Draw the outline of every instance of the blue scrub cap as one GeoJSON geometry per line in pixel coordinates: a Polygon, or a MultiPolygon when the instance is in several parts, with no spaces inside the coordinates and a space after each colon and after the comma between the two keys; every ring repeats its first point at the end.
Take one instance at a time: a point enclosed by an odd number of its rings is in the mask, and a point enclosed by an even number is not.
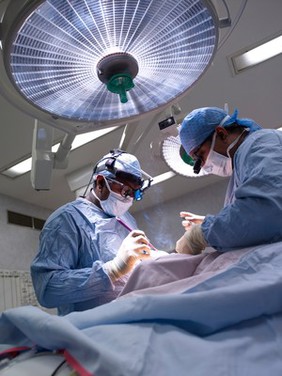
{"type": "Polygon", "coordinates": [[[179,134],[182,146],[183,146],[187,154],[190,154],[193,150],[201,145],[214,131],[217,126],[222,126],[226,128],[230,125],[234,123],[247,128],[252,132],[253,132],[262,128],[252,119],[237,119],[238,112],[237,108],[231,116],[224,110],[216,107],[205,107],[203,108],[195,109],[185,117],[181,125],[179,134]]]}
{"type": "Polygon", "coordinates": [[[94,172],[95,175],[99,174],[110,178],[115,178],[115,174],[106,166],[106,162],[113,159],[114,164],[114,168],[120,171],[123,171],[129,174],[131,174],[137,177],[142,178],[142,170],[139,162],[135,156],[126,152],[122,151],[114,151],[107,154],[99,161],[95,167],[94,172]]]}

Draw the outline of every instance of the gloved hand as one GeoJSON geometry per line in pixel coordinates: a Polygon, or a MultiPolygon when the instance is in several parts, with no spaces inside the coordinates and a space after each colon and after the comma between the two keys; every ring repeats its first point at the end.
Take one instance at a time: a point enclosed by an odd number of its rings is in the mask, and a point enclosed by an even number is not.
{"type": "Polygon", "coordinates": [[[186,219],[182,221],[182,225],[185,229],[186,231],[190,229],[191,225],[196,224],[201,224],[203,221],[205,217],[203,216],[194,214],[189,212],[183,211],[181,212],[180,213],[180,217],[184,218],[186,219]]]}
{"type": "Polygon", "coordinates": [[[193,224],[195,225],[191,225],[190,229],[186,231],[182,237],[176,242],[176,252],[184,254],[191,254],[193,255],[200,254],[205,248],[208,245],[204,237],[204,235],[201,228],[201,225],[193,224]]]}
{"type": "Polygon", "coordinates": [[[104,264],[104,269],[109,276],[113,283],[122,276],[130,272],[134,267],[137,261],[143,259],[150,259],[151,250],[149,246],[149,242],[143,231],[137,230],[132,230],[129,234],[123,241],[117,253],[116,257],[112,260],[104,264]]]}

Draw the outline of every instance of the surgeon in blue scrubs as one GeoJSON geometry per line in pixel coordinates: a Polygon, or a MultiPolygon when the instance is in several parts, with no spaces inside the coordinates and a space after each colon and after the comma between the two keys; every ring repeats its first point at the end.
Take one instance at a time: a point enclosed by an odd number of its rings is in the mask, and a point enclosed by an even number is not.
{"type": "Polygon", "coordinates": [[[136,157],[121,150],[113,150],[99,161],[93,170],[92,188],[86,197],[81,197],[57,209],[47,220],[40,236],[39,250],[31,266],[31,274],[35,291],[39,302],[44,307],[53,308],[57,307],[59,315],[64,315],[74,311],[80,311],[92,308],[108,302],[116,298],[120,293],[129,277],[131,271],[139,260],[150,258],[150,248],[148,239],[142,231],[138,230],[128,231],[137,228],[135,220],[128,211],[133,202],[141,199],[144,192],[150,185],[152,178],[142,170],[136,157]]]}
{"type": "Polygon", "coordinates": [[[186,230],[184,234],[177,242],[176,251],[180,253],[200,254],[208,245],[221,252],[282,241],[282,131],[270,129],[263,129],[251,119],[238,118],[237,109],[231,117],[225,110],[214,107],[206,107],[194,110],[185,117],[180,128],[180,138],[182,146],[186,152],[194,161],[194,172],[198,173],[202,168],[204,172],[222,176],[231,176],[226,194],[224,207],[218,214],[202,217],[189,212],[179,213],[183,218],[182,224],[186,230]]]}

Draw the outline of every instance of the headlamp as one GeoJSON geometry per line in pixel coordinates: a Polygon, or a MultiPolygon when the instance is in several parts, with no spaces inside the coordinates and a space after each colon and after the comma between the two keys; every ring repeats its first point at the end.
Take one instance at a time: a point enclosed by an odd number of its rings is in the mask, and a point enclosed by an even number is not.
{"type": "Polygon", "coordinates": [[[153,178],[141,169],[135,167],[121,159],[119,161],[122,165],[127,166],[130,171],[136,170],[136,176],[134,173],[125,171],[116,167],[116,162],[121,155],[126,152],[122,150],[118,149],[114,149],[109,152],[113,155],[105,157],[98,162],[94,169],[93,175],[101,173],[102,175],[104,171],[107,171],[113,176],[109,177],[113,179],[115,178],[122,182],[126,182],[130,183],[134,192],[134,200],[139,201],[143,198],[144,191],[150,187],[153,180],[153,178]],[[104,161],[104,164],[100,163],[104,161]],[[142,174],[142,177],[139,175],[142,174]],[[143,175],[145,178],[144,180],[143,175]],[[133,188],[136,187],[136,189],[133,188]]]}
{"type": "Polygon", "coordinates": [[[134,200],[139,201],[143,198],[143,192],[139,189],[135,191],[134,192],[134,200]]]}
{"type": "MultiPolygon", "coordinates": [[[[148,175],[148,179],[145,179],[145,180],[138,176],[126,172],[122,170],[116,169],[114,169],[110,171],[115,177],[121,181],[127,182],[132,184],[134,186],[140,186],[138,187],[140,188],[136,189],[133,188],[134,192],[134,200],[138,201],[142,200],[143,196],[145,190],[149,188],[153,179],[148,175]]],[[[143,174],[147,174],[146,173],[142,171],[143,174]]]]}

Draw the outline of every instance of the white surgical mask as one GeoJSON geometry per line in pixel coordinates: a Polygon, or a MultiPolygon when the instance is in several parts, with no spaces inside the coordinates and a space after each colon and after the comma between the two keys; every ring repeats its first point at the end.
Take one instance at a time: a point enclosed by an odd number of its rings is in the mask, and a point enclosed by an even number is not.
{"type": "Polygon", "coordinates": [[[215,142],[216,136],[216,132],[214,133],[212,141],[211,148],[206,161],[202,169],[208,173],[212,173],[212,174],[224,177],[231,176],[233,171],[232,164],[232,160],[230,156],[230,151],[236,144],[239,140],[242,134],[247,129],[244,129],[242,133],[228,146],[226,153],[227,153],[227,156],[218,153],[213,150],[215,142]]]}
{"type": "Polygon", "coordinates": [[[100,200],[96,195],[93,189],[92,191],[91,191],[95,197],[99,200],[101,206],[104,212],[110,216],[119,217],[126,213],[132,205],[133,203],[133,198],[131,197],[123,197],[119,194],[116,193],[111,190],[108,182],[105,177],[105,179],[104,179],[109,192],[110,192],[108,198],[105,200],[100,200]]]}

